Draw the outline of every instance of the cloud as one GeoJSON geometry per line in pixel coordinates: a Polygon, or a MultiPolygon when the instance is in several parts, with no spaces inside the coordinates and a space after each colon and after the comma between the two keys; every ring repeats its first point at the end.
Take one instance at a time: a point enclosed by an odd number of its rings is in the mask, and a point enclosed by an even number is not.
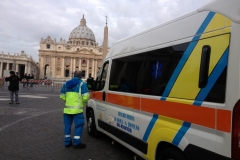
{"type": "Polygon", "coordinates": [[[97,42],[101,45],[103,41],[103,34],[106,21],[106,14],[108,17],[109,41],[110,46],[118,40],[145,30],[170,20],[188,12],[194,10],[210,0],[141,0],[135,1],[123,0],[119,1],[107,0],[73,0],[69,1],[63,0],[51,0],[53,1],[43,0],[40,1],[36,0],[27,1],[29,0],[10,0],[0,2],[0,17],[1,21],[0,30],[0,47],[1,51],[13,53],[19,53],[23,50],[32,55],[35,60],[38,61],[38,54],[39,44],[41,37],[45,38],[49,36],[58,40],[61,38],[68,40],[70,34],[73,29],[78,26],[83,14],[84,14],[87,21],[87,25],[94,32],[97,42]]]}

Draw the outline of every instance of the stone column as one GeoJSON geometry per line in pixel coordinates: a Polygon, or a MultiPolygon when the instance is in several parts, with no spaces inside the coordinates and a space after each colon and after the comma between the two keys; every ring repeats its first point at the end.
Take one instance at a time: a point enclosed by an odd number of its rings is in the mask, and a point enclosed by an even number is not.
{"type": "Polygon", "coordinates": [[[96,58],[95,63],[95,78],[97,78],[98,65],[97,62],[98,64],[98,60],[96,58]]]}
{"type": "Polygon", "coordinates": [[[27,70],[28,72],[28,65],[26,63],[25,66],[24,74],[27,73],[28,74],[27,70]]]}
{"type": "Polygon", "coordinates": [[[55,61],[56,63],[56,57],[51,57],[52,61],[51,68],[52,75],[50,76],[55,77],[56,75],[55,74],[56,66],[55,61]]]}
{"type": "Polygon", "coordinates": [[[75,72],[76,68],[76,58],[74,56],[73,61],[73,72],[75,72]]]}
{"type": "Polygon", "coordinates": [[[27,63],[28,67],[28,74],[31,74],[31,63],[29,62],[27,63]]]}
{"type": "Polygon", "coordinates": [[[7,63],[6,70],[9,70],[9,63],[7,63]]]}
{"type": "Polygon", "coordinates": [[[87,59],[87,65],[85,74],[85,78],[87,78],[89,74],[89,59],[87,59]]]}
{"type": "Polygon", "coordinates": [[[1,62],[0,65],[0,77],[2,77],[3,66],[3,62],[1,62]]]}
{"type": "Polygon", "coordinates": [[[61,74],[62,78],[66,77],[65,76],[64,71],[64,57],[62,57],[62,66],[61,71],[62,69],[61,74]]]}
{"type": "Polygon", "coordinates": [[[69,69],[70,69],[69,73],[69,77],[72,77],[73,67],[73,58],[71,56],[70,61],[70,65],[69,69]]]}
{"type": "Polygon", "coordinates": [[[92,59],[92,74],[91,72],[93,78],[94,76],[94,59],[92,59]]]}
{"type": "Polygon", "coordinates": [[[20,64],[16,63],[15,66],[16,64],[16,72],[19,72],[19,66],[18,65],[20,64]]]}
{"type": "MultiPolygon", "coordinates": [[[[40,77],[38,78],[44,78],[44,65],[43,67],[44,61],[44,57],[41,56],[40,59],[39,72],[40,70],[40,77]]],[[[25,71],[24,75],[26,73],[25,71]]]]}
{"type": "Polygon", "coordinates": [[[79,71],[81,71],[81,63],[82,59],[80,57],[79,59],[79,71]]]}

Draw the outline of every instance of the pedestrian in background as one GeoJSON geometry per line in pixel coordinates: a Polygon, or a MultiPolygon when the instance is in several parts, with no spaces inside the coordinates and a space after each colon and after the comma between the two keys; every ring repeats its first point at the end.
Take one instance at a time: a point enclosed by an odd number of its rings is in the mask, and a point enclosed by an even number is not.
{"type": "Polygon", "coordinates": [[[14,93],[15,95],[15,103],[18,104],[19,104],[18,92],[19,88],[19,81],[21,81],[21,79],[17,74],[16,76],[14,71],[10,71],[9,74],[10,72],[10,77],[6,77],[5,80],[5,81],[9,81],[9,85],[8,88],[10,92],[10,100],[9,104],[13,104],[14,100],[14,93]]]}
{"type": "Polygon", "coordinates": [[[72,144],[71,131],[71,127],[74,120],[75,128],[75,129],[73,141],[73,147],[76,149],[85,148],[87,144],[83,144],[81,139],[84,123],[84,118],[83,111],[84,107],[89,99],[89,95],[87,85],[86,83],[82,81],[81,76],[82,78],[82,75],[81,71],[75,71],[74,73],[74,77],[70,80],[65,83],[64,84],[61,90],[61,93],[60,98],[65,102],[64,115],[64,124],[65,126],[64,131],[65,137],[64,144],[65,142],[65,147],[70,147],[72,144]]]}
{"type": "Polygon", "coordinates": [[[88,89],[91,90],[93,89],[94,79],[91,75],[90,73],[89,76],[86,82],[87,82],[88,89]]]}
{"type": "Polygon", "coordinates": [[[24,78],[25,80],[26,78],[26,84],[27,84],[26,88],[28,89],[28,81],[30,78],[31,77],[26,74],[28,73],[25,73],[24,78]]]}

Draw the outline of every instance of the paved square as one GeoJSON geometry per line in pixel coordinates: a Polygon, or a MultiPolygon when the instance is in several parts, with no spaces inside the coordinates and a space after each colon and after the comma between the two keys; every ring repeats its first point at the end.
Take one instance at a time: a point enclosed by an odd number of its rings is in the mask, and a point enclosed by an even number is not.
{"type": "Polygon", "coordinates": [[[108,137],[104,135],[97,139],[89,136],[86,129],[86,122],[85,124],[83,134],[83,142],[87,145],[86,149],[81,149],[65,148],[63,142],[64,138],[63,129],[63,111],[64,103],[59,99],[60,89],[56,89],[52,92],[50,88],[39,88],[35,87],[28,90],[20,87],[19,96],[20,104],[9,104],[9,93],[6,86],[4,89],[0,89],[0,153],[0,159],[53,159],[90,160],[132,160],[135,154],[133,153],[121,145],[117,143],[113,145],[111,144],[112,140],[108,137]]]}

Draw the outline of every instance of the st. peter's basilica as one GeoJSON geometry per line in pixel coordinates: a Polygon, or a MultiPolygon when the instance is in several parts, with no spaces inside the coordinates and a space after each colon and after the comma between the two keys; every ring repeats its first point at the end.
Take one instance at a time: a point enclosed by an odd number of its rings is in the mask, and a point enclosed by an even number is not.
{"type": "Polygon", "coordinates": [[[83,74],[83,79],[86,79],[90,73],[95,78],[99,69],[100,69],[102,62],[110,48],[108,46],[108,31],[107,22],[104,28],[104,34],[103,43],[100,47],[95,39],[95,36],[93,32],[86,24],[86,20],[83,16],[80,22],[80,25],[73,29],[69,37],[68,41],[62,39],[58,42],[54,39],[49,36],[45,39],[42,38],[40,42],[39,57],[39,62],[40,78],[44,78],[46,77],[55,80],[65,80],[71,78],[74,71],[77,70],[81,70],[83,74]]]}

